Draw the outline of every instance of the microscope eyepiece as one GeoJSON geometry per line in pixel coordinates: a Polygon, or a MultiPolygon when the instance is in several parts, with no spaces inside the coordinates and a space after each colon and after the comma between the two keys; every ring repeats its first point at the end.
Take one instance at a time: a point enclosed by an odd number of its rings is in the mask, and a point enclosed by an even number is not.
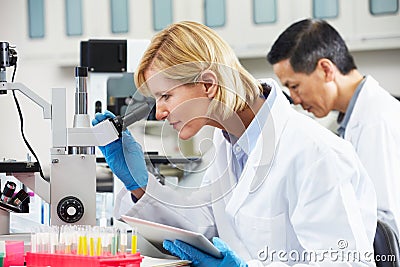
{"type": "Polygon", "coordinates": [[[130,125],[148,116],[151,110],[151,104],[147,103],[148,102],[144,102],[142,103],[141,103],[130,112],[128,113],[124,116],[116,116],[115,118],[111,119],[110,119],[114,125],[114,126],[118,132],[120,138],[122,135],[122,131],[123,131],[130,125]]]}

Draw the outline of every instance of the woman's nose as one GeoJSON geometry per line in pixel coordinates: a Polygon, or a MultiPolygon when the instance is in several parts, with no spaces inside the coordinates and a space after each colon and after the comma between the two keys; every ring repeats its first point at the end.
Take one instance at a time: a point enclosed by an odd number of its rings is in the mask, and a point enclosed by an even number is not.
{"type": "Polygon", "coordinates": [[[168,112],[164,106],[162,105],[156,104],[156,113],[155,115],[157,120],[165,120],[168,116],[169,113],[168,112]]]}

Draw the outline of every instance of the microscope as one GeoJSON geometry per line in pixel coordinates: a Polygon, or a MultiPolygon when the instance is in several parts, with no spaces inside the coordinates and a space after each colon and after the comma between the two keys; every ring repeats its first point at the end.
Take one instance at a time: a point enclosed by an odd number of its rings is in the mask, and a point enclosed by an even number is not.
{"type": "MultiPolygon", "coordinates": [[[[88,67],[75,67],[76,88],[75,95],[75,113],[72,127],[68,128],[66,124],[66,88],[52,88],[51,104],[46,101],[27,87],[21,83],[7,82],[6,71],[8,67],[15,66],[17,61],[17,54],[14,48],[10,47],[9,42],[0,42],[0,93],[5,94],[9,91],[19,91],[43,109],[43,119],[51,119],[52,138],[50,174],[50,182],[46,181],[38,172],[15,172],[11,170],[7,171],[42,198],[42,199],[50,204],[51,225],[75,224],[84,225],[96,225],[96,163],[95,146],[104,146],[118,139],[124,126],[146,117],[150,114],[151,107],[145,102],[126,116],[120,116],[112,120],[106,120],[92,128],[91,123],[91,117],[88,111],[88,90],[87,83],[88,67]]],[[[0,205],[0,234],[9,234],[9,213],[18,211],[8,201],[0,205]]]]}

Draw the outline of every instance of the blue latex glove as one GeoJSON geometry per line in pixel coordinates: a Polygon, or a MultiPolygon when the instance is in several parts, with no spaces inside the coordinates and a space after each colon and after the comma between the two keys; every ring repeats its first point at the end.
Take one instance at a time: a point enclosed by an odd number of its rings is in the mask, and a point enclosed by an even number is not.
{"type": "Polygon", "coordinates": [[[217,237],[213,237],[213,243],[220,251],[223,257],[224,258],[219,259],[207,254],[188,244],[179,240],[172,242],[169,240],[164,240],[163,247],[175,256],[179,257],[180,259],[187,260],[191,261],[193,266],[198,267],[247,267],[246,263],[236,255],[236,253],[231,250],[227,244],[217,237]]]}
{"type": "MultiPolygon", "coordinates": [[[[122,131],[122,137],[115,141],[105,146],[99,146],[99,147],[113,173],[122,181],[128,190],[133,190],[147,186],[148,174],[141,146],[136,142],[128,130],[122,131]]],[[[115,117],[115,115],[107,110],[103,113],[96,113],[95,117],[92,121],[93,126],[106,119],[115,117]]]]}

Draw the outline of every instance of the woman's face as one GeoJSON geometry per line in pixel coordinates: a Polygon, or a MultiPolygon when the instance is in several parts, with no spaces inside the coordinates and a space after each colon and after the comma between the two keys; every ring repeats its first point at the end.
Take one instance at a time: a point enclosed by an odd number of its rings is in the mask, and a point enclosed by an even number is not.
{"type": "Polygon", "coordinates": [[[208,96],[206,87],[203,83],[181,84],[177,81],[166,78],[161,72],[155,71],[150,69],[145,72],[145,77],[151,94],[155,97],[156,103],[156,116],[157,120],[167,120],[172,127],[178,132],[179,138],[186,140],[194,136],[202,127],[208,123],[209,119],[206,115],[210,104],[211,100],[208,96]]]}

